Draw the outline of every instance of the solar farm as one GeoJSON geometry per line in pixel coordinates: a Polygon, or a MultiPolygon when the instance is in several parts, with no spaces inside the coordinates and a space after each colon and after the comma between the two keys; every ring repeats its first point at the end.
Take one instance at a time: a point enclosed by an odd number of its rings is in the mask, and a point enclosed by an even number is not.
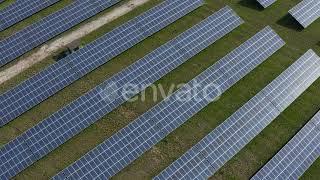
{"type": "Polygon", "coordinates": [[[320,0],[0,0],[0,179],[155,179],[253,179],[320,179],[320,0]]]}

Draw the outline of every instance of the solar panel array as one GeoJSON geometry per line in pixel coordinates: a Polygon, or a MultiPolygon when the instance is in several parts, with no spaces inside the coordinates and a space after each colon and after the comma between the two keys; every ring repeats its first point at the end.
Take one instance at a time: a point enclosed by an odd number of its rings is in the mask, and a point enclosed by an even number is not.
{"type": "MultiPolygon", "coordinates": [[[[7,7],[1,10],[0,11],[0,31],[4,30],[9,27],[21,21],[38,12],[54,4],[61,0],[25,0],[21,1],[18,0],[11,4],[7,7]]],[[[1,0],[0,3],[4,1],[2,0],[1,0]]]]}
{"type": "Polygon", "coordinates": [[[242,78],[277,50],[285,43],[268,27],[215,64],[209,68],[176,92],[141,116],[137,119],[111,137],[54,177],[57,179],[63,179],[67,178],[74,179],[91,179],[95,178],[104,179],[111,177],[133,161],[170,133],[180,126],[191,117],[198,112],[242,78]]]}
{"type": "Polygon", "coordinates": [[[290,10],[289,11],[290,14],[305,28],[307,27],[320,17],[320,1],[318,0],[304,0],[290,10]]]}
{"type": "Polygon", "coordinates": [[[256,136],[296,99],[304,91],[320,76],[320,59],[311,49],[289,68],[265,88],[214,130],[158,175],[153,179],[204,179],[211,176],[256,136]]]}
{"type": "Polygon", "coordinates": [[[0,56],[0,67],[8,63],[27,52],[58,35],[63,32],[71,28],[85,20],[89,18],[119,2],[121,0],[78,0],[73,2],[73,3],[33,24],[20,31],[9,37],[0,42],[0,49],[2,53],[3,51],[3,56],[0,56]]]}
{"type": "MultiPolygon", "coordinates": [[[[134,84],[142,90],[205,48],[241,24],[242,22],[239,17],[234,14],[230,8],[226,7],[218,13],[210,17],[204,21],[146,56],[142,59],[115,75],[103,83],[54,114],[34,127],[30,129],[14,140],[8,143],[4,148],[0,150],[0,159],[5,159],[0,166],[0,177],[8,177],[12,176],[18,172],[16,168],[20,171],[47,154],[105,115],[127,100],[128,99],[121,94],[121,90],[125,88],[127,84],[134,84]]],[[[133,94],[129,94],[131,97],[139,91],[133,94]]]]}
{"type": "Polygon", "coordinates": [[[265,8],[267,8],[268,7],[275,2],[277,1],[275,0],[256,0],[265,8]]]}
{"type": "Polygon", "coordinates": [[[299,179],[304,173],[313,163],[320,155],[320,112],[318,112],[311,121],[304,126],[292,140],[285,146],[252,178],[252,180],[273,179],[299,179]]]}
{"type": "Polygon", "coordinates": [[[115,29],[92,43],[50,66],[41,72],[1,95],[0,96],[0,126],[4,125],[49,97],[88,73],[130,48],[136,44],[182,17],[198,7],[204,2],[201,0],[168,0],[150,10],[115,29]]]}

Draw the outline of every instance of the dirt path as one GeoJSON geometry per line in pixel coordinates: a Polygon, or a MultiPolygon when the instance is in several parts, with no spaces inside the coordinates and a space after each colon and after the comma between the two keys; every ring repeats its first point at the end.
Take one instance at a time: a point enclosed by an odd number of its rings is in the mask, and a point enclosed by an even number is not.
{"type": "Polygon", "coordinates": [[[8,80],[14,77],[23,71],[35,64],[51,56],[60,49],[92,32],[96,30],[106,24],[127,13],[151,0],[130,0],[130,1],[116,8],[111,11],[106,13],[97,19],[91,22],[85,24],[74,31],[69,33],[62,37],[54,41],[49,44],[42,45],[40,49],[33,53],[29,56],[25,58],[20,60],[14,65],[0,72],[0,84],[2,84],[8,80]]]}

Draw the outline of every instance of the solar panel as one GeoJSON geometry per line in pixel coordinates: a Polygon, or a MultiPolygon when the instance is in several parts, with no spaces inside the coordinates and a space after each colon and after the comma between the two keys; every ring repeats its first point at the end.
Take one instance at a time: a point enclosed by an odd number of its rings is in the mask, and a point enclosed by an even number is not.
{"type": "Polygon", "coordinates": [[[265,8],[267,8],[268,7],[275,2],[277,1],[275,0],[256,0],[265,8]]]}
{"type": "Polygon", "coordinates": [[[266,59],[284,44],[282,40],[268,27],[254,37],[226,56],[166,99],[145,113],[133,122],[118,132],[77,161],[54,177],[57,179],[63,179],[67,178],[74,179],[104,179],[109,178],[125,167],[178,127],[224,92],[266,59]]]}
{"type": "MultiPolygon", "coordinates": [[[[23,20],[40,11],[56,3],[61,0],[25,0],[21,1],[18,0],[8,6],[0,11],[0,31],[2,31],[11,26],[23,20]]],[[[2,0],[0,2],[1,3],[4,1],[2,0]]]]}
{"type": "Polygon", "coordinates": [[[123,52],[165,27],[202,5],[203,1],[201,0],[168,0],[117,28],[90,44],[54,64],[10,90],[1,95],[0,96],[0,127],[11,121],[20,115],[72,83],[98,67],[102,65],[123,52]]]}
{"type": "Polygon", "coordinates": [[[188,179],[207,178],[211,176],[256,136],[282,112],[291,102],[314,82],[320,75],[320,59],[314,52],[310,50],[296,62],[265,88],[231,116],[178,159],[153,179],[188,179]]]}
{"type": "Polygon", "coordinates": [[[311,121],[300,130],[287,144],[252,178],[252,180],[271,179],[299,179],[304,173],[320,155],[320,112],[318,112],[311,121]]]}
{"type": "Polygon", "coordinates": [[[64,32],[85,20],[91,17],[119,2],[121,0],[77,0],[71,4],[50,15],[31,25],[9,37],[0,42],[0,49],[2,53],[3,51],[3,56],[0,56],[0,67],[8,63],[27,52],[47,41],[64,32]]]}
{"type": "MultiPolygon", "coordinates": [[[[47,154],[62,144],[105,115],[110,112],[123,103],[128,99],[121,94],[122,90],[129,84],[133,84],[140,88],[139,91],[127,95],[131,97],[138,93],[148,86],[186,61],[226,34],[231,31],[242,23],[241,19],[233,13],[233,11],[227,7],[192,28],[171,41],[157,49],[143,58],[117,74],[57,112],[24,133],[19,138],[24,140],[29,149],[29,153],[33,155],[35,159],[39,159],[47,154]]],[[[16,158],[20,154],[14,153],[22,142],[15,139],[5,146],[0,159],[6,159],[5,164],[4,162],[0,168],[6,170],[0,177],[6,177],[10,174],[17,173],[15,170],[17,162],[10,161],[16,158]],[[13,148],[9,144],[14,144],[13,148]]],[[[30,162],[21,168],[24,168],[36,161],[27,161],[30,162]]],[[[23,157],[19,159],[23,162],[26,161],[23,157]]],[[[196,1],[193,0],[188,3],[196,1]]]]}
{"type": "Polygon", "coordinates": [[[320,17],[320,1],[318,0],[304,0],[290,10],[289,11],[290,14],[305,28],[307,27],[320,17]]]}

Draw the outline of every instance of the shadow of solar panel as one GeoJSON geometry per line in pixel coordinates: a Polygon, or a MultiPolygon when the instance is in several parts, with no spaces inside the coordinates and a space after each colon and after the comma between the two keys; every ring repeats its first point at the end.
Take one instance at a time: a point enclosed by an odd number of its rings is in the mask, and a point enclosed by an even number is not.
{"type": "Polygon", "coordinates": [[[256,136],[281,113],[284,109],[290,105],[289,103],[282,104],[283,102],[273,101],[282,95],[283,101],[294,94],[300,94],[310,86],[320,75],[320,59],[311,51],[309,51],[259,93],[255,96],[225,121],[177,160],[158,175],[155,179],[167,179],[171,178],[178,179],[194,179],[205,176],[209,177],[213,174],[235,155],[248,143],[256,136]],[[201,164],[205,161],[211,165],[208,167],[202,167],[201,164]],[[283,96],[281,92],[287,92],[286,96],[283,96]],[[212,172],[207,176],[207,172],[208,169],[212,172]],[[296,85],[296,87],[291,87],[292,83],[296,85]],[[277,108],[280,103],[281,105],[281,109],[277,108]],[[194,162],[190,165],[189,161],[193,161],[194,162]],[[268,96],[271,94],[275,96],[268,96]]]}
{"type": "Polygon", "coordinates": [[[267,8],[268,7],[275,2],[277,1],[275,0],[256,0],[265,8],[267,8]]]}
{"type": "Polygon", "coordinates": [[[299,179],[304,173],[320,155],[320,130],[315,122],[320,122],[320,112],[318,112],[297,134],[258,172],[251,180],[270,179],[299,179]]]}
{"type": "MultiPolygon", "coordinates": [[[[80,132],[85,128],[105,115],[127,100],[123,95],[118,93],[128,84],[136,84],[142,90],[187,60],[189,56],[193,56],[241,24],[242,21],[230,8],[226,7],[212,16],[203,21],[199,24],[179,36],[173,40],[162,46],[127,68],[112,77],[97,87],[43,121],[23,134],[32,154],[39,159],[80,132]],[[187,51],[180,51],[176,45],[181,42],[187,42],[179,47],[184,48],[191,44],[192,48],[187,51]],[[188,57],[180,52],[189,52],[188,57]],[[220,33],[225,31],[225,34],[220,33]]],[[[10,170],[13,165],[8,164],[0,168],[10,170]]],[[[7,160],[11,158],[4,155],[7,160]]],[[[130,97],[134,96],[134,94],[129,94],[130,97]]]]}
{"type": "Polygon", "coordinates": [[[75,1],[71,4],[50,15],[31,25],[11,36],[7,38],[0,42],[0,46],[4,55],[0,57],[0,67],[8,63],[27,52],[47,41],[64,32],[87,19],[93,16],[119,2],[121,0],[94,0],[96,1],[88,0],[84,0],[80,1],[75,1]]]}
{"type": "MultiPolygon", "coordinates": [[[[23,1],[16,1],[0,11],[0,20],[1,18],[0,27],[0,31],[2,31],[15,24],[25,19],[42,10],[56,3],[61,0],[25,0],[23,1]]],[[[2,0],[1,0],[0,3],[4,1],[2,0]]]]}
{"type": "Polygon", "coordinates": [[[92,43],[50,66],[38,74],[25,81],[14,88],[0,95],[0,126],[4,125],[49,97],[101,65],[107,62],[116,56],[120,54],[146,38],[172,23],[202,5],[202,0],[176,0],[172,1],[167,1],[150,10],[126,23],[103,36],[92,43]],[[142,27],[146,31],[141,31],[142,27]]]}
{"type": "Polygon", "coordinates": [[[306,28],[311,24],[317,19],[320,17],[320,1],[318,0],[304,0],[290,10],[289,11],[290,14],[305,28],[306,28]]]}
{"type": "MultiPolygon", "coordinates": [[[[227,89],[217,89],[221,83],[227,84],[226,87],[230,87],[267,58],[271,52],[265,51],[269,48],[273,48],[272,52],[284,45],[280,38],[277,43],[271,45],[267,43],[263,44],[261,39],[255,37],[244,44],[226,56],[216,64],[209,68],[165,100],[160,103],[151,109],[134,121],[101,144],[70,166],[58,174],[56,177],[58,179],[62,177],[75,178],[107,178],[112,176],[129,164],[178,127],[203,108],[227,89]],[[181,101],[181,96],[188,95],[189,91],[196,92],[189,100],[181,101]],[[204,88],[212,83],[216,85],[211,88],[204,88]],[[209,93],[201,98],[201,94],[208,90],[209,93]],[[200,86],[193,87],[194,82],[198,82],[200,86]],[[231,81],[227,81],[233,77],[237,77],[231,81]],[[227,73],[233,71],[232,75],[227,73]],[[247,43],[251,45],[246,47],[247,43]]],[[[272,32],[263,38],[273,39],[272,32]]],[[[208,167],[207,162],[203,162],[202,166],[208,167]]],[[[268,32],[269,27],[264,30],[268,32]]]]}

